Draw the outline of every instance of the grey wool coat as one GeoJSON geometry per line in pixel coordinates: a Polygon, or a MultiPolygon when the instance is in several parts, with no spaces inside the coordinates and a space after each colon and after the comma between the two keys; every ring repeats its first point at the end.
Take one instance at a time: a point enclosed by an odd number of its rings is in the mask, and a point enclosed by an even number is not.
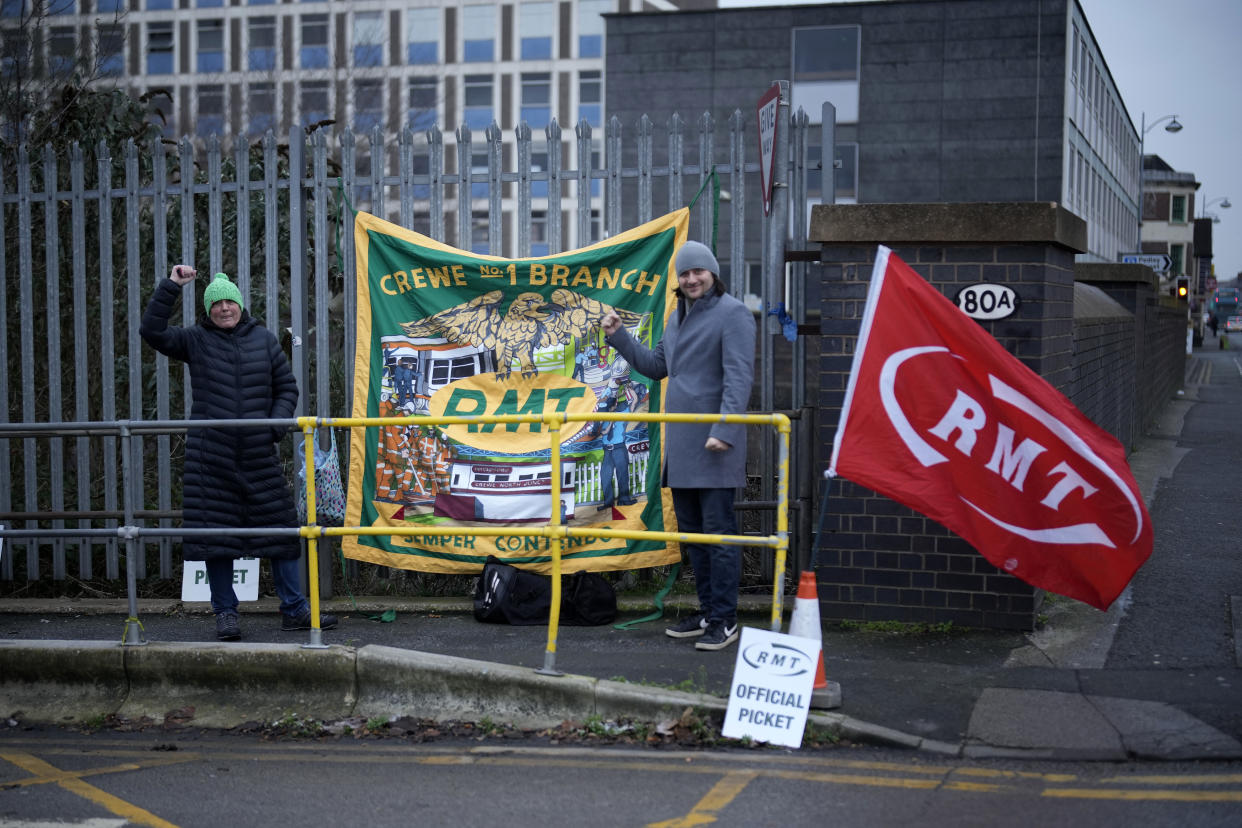
{"type": "MultiPolygon", "coordinates": [[[[726,292],[706,294],[687,308],[684,299],[679,300],[661,340],[651,350],[635,340],[624,326],[605,338],[638,372],[652,379],[667,379],[664,410],[669,413],[746,414],[754,376],[756,325],[751,310],[726,292]]],[[[666,423],[662,485],[675,488],[734,488],[746,485],[746,425],[719,423],[666,423]],[[710,435],[731,445],[727,452],[710,452],[704,446],[710,435]]]]}
{"type": "MultiPolygon", "coordinates": [[[[226,531],[231,528],[298,526],[292,496],[277,455],[276,444],[285,430],[265,426],[253,428],[192,428],[188,430],[183,479],[183,526],[187,528],[225,528],[219,535],[185,538],[182,547],[185,560],[250,556],[292,558],[300,554],[299,538],[274,536],[239,537],[226,531]]],[[[294,417],[298,395],[297,383],[275,336],[245,311],[233,329],[220,329],[207,318],[188,328],[169,326],[167,322],[184,288],[166,277],[157,288],[142,317],[140,336],[160,353],[189,365],[193,398],[190,420],[294,417]]]]}

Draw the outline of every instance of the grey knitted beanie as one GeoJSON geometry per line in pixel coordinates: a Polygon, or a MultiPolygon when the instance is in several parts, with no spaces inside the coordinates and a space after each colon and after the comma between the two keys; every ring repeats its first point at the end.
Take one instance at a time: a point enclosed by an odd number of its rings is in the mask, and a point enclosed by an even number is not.
{"type": "Polygon", "coordinates": [[[679,275],[690,269],[701,268],[709,271],[718,278],[720,269],[717,259],[706,245],[696,241],[686,241],[676,254],[675,261],[676,274],[679,275]]]}

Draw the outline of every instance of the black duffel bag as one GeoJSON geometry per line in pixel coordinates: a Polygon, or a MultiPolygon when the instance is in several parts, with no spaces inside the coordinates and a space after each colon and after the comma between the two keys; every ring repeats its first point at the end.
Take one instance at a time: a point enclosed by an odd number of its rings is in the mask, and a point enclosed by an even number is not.
{"type": "MultiPolygon", "coordinates": [[[[512,625],[535,625],[548,623],[551,604],[551,582],[548,577],[522,570],[489,555],[482,574],[476,583],[473,602],[475,620],[487,623],[506,623],[512,625]]],[[[561,607],[560,623],[564,625],[594,626],[610,623],[616,617],[616,596],[612,585],[598,573],[581,571],[569,576],[564,583],[561,607]]]]}

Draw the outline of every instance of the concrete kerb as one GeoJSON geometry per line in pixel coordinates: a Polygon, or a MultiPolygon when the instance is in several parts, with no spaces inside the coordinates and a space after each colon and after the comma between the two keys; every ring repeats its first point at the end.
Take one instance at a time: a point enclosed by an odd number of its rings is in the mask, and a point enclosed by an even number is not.
{"type": "Polygon", "coordinates": [[[250,644],[239,647],[233,644],[197,643],[192,646],[173,643],[152,643],[142,647],[126,648],[125,663],[130,690],[116,712],[129,720],[146,716],[159,721],[172,709],[194,708],[192,723],[206,727],[230,728],[249,721],[277,721],[291,714],[300,718],[328,720],[343,717],[353,710],[357,699],[356,656],[353,648],[337,645],[321,649],[309,649],[293,644],[250,644]]]}
{"type": "Polygon", "coordinates": [[[56,724],[74,723],[115,711],[128,692],[129,683],[125,667],[125,654],[119,642],[63,641],[24,642],[20,641],[0,641],[0,715],[56,724]]]}
{"type": "MultiPolygon", "coordinates": [[[[82,723],[106,714],[163,721],[167,715],[180,716],[198,726],[228,729],[252,721],[277,721],[288,715],[323,720],[408,716],[438,720],[489,720],[528,729],[554,727],[565,721],[584,721],[593,716],[608,721],[661,721],[678,718],[687,709],[723,716],[728,701],[714,696],[575,675],[547,676],[526,668],[377,645],[354,648],[337,645],[315,650],[292,644],[152,643],[142,647],[125,647],[118,642],[0,641],[0,714],[51,724],[82,723]]],[[[835,736],[850,730],[871,740],[886,741],[870,727],[835,714],[811,714],[810,721],[835,736]]],[[[896,733],[890,744],[909,745],[909,738],[896,733]]]]}

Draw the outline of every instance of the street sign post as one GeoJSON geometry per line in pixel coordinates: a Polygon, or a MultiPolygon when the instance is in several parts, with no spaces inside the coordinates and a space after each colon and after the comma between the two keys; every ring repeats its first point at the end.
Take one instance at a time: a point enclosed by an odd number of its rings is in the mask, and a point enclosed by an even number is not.
{"type": "Polygon", "coordinates": [[[1168,271],[1171,267],[1172,263],[1170,257],[1166,254],[1149,254],[1133,253],[1122,255],[1122,263],[1138,264],[1147,266],[1156,272],[1163,273],[1168,271]]]}
{"type": "Polygon", "coordinates": [[[777,111],[779,103],[780,89],[779,83],[774,85],[761,97],[757,109],[760,156],[761,193],[764,215],[770,215],[772,200],[772,191],[777,125],[777,111]]]}

